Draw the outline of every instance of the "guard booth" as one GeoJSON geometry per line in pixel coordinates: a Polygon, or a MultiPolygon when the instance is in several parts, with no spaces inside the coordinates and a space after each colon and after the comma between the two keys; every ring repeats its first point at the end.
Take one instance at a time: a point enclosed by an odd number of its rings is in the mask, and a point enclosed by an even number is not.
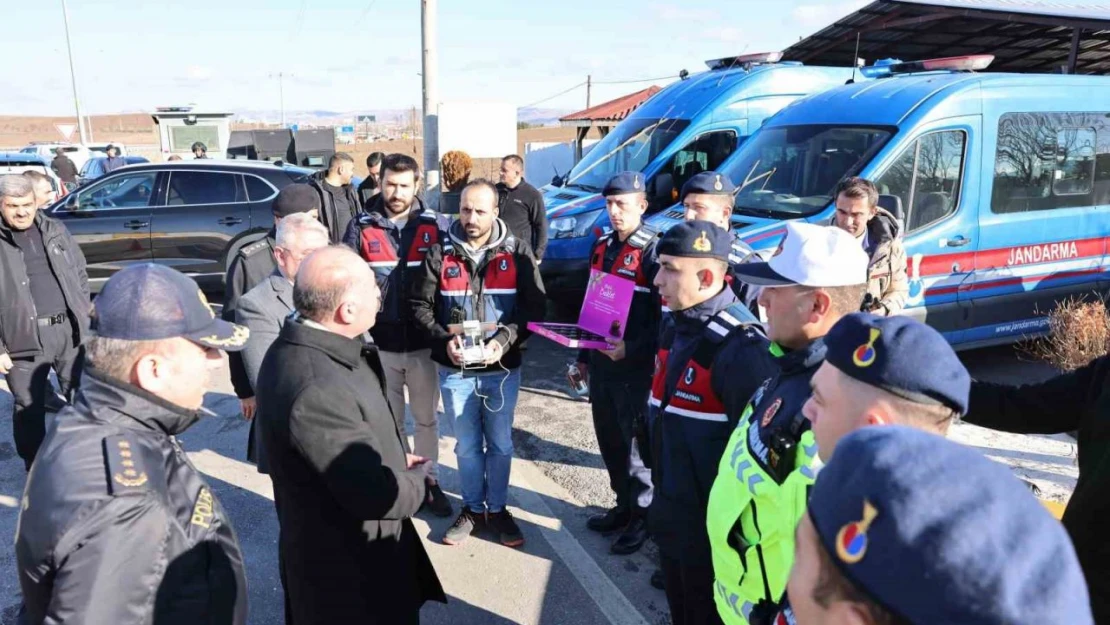
{"type": "Polygon", "coordinates": [[[184,159],[193,159],[191,146],[198,141],[206,145],[208,158],[219,159],[226,158],[226,151],[230,138],[230,119],[234,113],[226,112],[210,112],[198,111],[190,106],[159,108],[152,114],[152,118],[157,127],[162,158],[166,160],[172,155],[177,155],[184,159]]]}
{"type": "Polygon", "coordinates": [[[236,159],[271,161],[296,162],[296,155],[294,149],[293,132],[288,129],[279,129],[275,130],[251,130],[231,131],[227,153],[229,158],[236,159]]]}
{"type": "Polygon", "coordinates": [[[306,167],[319,168],[327,168],[328,161],[336,152],[336,143],[335,132],[333,128],[296,130],[293,134],[294,140],[295,164],[306,167]]]}

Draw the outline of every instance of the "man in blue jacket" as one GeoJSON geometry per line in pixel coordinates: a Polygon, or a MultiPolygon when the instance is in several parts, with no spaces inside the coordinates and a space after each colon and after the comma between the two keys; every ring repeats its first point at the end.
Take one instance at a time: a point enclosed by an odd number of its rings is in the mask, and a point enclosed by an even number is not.
{"type": "Polygon", "coordinates": [[[409,390],[409,404],[415,424],[414,452],[427,460],[426,504],[435,515],[445,517],[452,513],[451,505],[438,484],[438,434],[437,407],[440,397],[436,367],[431,358],[429,340],[424,330],[416,326],[409,302],[409,295],[413,284],[422,277],[422,263],[430,248],[445,241],[449,221],[426,207],[415,193],[421,178],[418,164],[412,157],[402,154],[392,154],[382,159],[380,192],[371,199],[366,211],[350,222],[343,241],[358,252],[375,273],[382,296],[382,304],[371,334],[378,347],[385,375],[387,398],[400,431],[404,432],[405,410],[405,387],[409,390]]]}
{"type": "Polygon", "coordinates": [[[704,522],[711,488],[724,447],[747,402],[762,382],[776,372],[775,355],[755,318],[725,283],[732,241],[728,232],[707,221],[693,220],[676,225],[663,236],[656,247],[660,263],[654,281],[671,312],[662,322],[649,405],[655,491],[649,514],[650,530],[660,550],[665,589],[674,625],[712,623],[717,619],[712,597],[713,572],[709,541],[704,522]]]}

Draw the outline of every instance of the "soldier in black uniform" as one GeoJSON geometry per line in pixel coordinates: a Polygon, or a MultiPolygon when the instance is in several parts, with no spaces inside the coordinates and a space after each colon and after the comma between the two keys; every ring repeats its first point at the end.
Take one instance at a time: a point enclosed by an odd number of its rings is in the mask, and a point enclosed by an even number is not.
{"type": "Polygon", "coordinates": [[[640,462],[639,454],[632,454],[634,432],[645,420],[653,366],[655,336],[659,321],[659,307],[652,304],[651,281],[654,276],[655,243],[659,233],[641,220],[647,206],[644,177],[638,172],[622,172],[612,177],[602,191],[614,231],[598,239],[591,255],[591,269],[620,276],[633,282],[635,289],[622,340],[613,342],[610,350],[580,350],[577,366],[590,384],[590,400],[596,436],[616,499],[616,506],[602,514],[589,519],[588,528],[605,533],[622,531],[610,548],[614,554],[625,555],[637,551],[647,538],[647,510],[651,503],[652,487],[650,471],[640,462]]]}
{"type": "MultiPolygon", "coordinates": [[[[221,316],[226,321],[233,323],[238,299],[273,273],[277,267],[274,251],[276,239],[276,229],[282,218],[295,213],[308,213],[318,218],[319,196],[308,184],[293,184],[282,189],[274,200],[272,207],[274,225],[263,239],[241,248],[228,267],[225,282],[225,298],[221,316]]],[[[241,359],[237,353],[229,354],[229,364],[231,380],[237,396],[240,400],[243,417],[253,419],[256,404],[254,394],[241,359]]]]}
{"type": "Polygon", "coordinates": [[[179,623],[242,624],[247,620],[246,583],[241,551],[225,511],[202,477],[188,461],[176,438],[200,418],[209,369],[220,365],[223,350],[243,349],[249,331],[216,318],[195,281],[171,269],[151,263],[125,268],[110,279],[96,299],[91,319],[92,337],[86,345],[86,370],[75,401],[52,421],[26,484],[17,528],[15,550],[24,605],[23,623],[179,623]]]}

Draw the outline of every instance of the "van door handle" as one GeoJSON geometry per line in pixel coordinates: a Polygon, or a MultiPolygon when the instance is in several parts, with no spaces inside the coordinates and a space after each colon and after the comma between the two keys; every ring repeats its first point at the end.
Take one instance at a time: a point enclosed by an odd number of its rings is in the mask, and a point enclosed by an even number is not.
{"type": "Polygon", "coordinates": [[[218,220],[218,224],[227,226],[234,225],[238,225],[243,223],[243,219],[234,217],[225,217],[218,220]]]}
{"type": "Polygon", "coordinates": [[[135,230],[143,229],[149,226],[149,221],[144,221],[134,220],[123,223],[124,227],[135,230]]]}
{"type": "Polygon", "coordinates": [[[961,247],[969,244],[971,240],[961,235],[960,235],[950,239],[947,239],[946,244],[949,247],[961,247]]]}

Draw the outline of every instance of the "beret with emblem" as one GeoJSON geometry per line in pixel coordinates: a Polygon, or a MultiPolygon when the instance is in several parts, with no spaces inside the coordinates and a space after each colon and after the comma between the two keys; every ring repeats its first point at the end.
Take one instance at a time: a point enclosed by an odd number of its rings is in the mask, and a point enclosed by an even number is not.
{"type": "Polygon", "coordinates": [[[624,171],[616,174],[609,179],[601,194],[606,197],[616,195],[639,193],[645,192],[645,185],[643,173],[630,171],[624,171]]]}
{"type": "Polygon", "coordinates": [[[676,224],[664,234],[656,246],[657,254],[680,257],[713,258],[728,262],[732,241],[732,235],[712,222],[701,220],[692,220],[676,224]]]}
{"type": "Polygon", "coordinates": [[[857,589],[905,621],[923,624],[959,623],[965,625],[1030,625],[1050,623],[1093,624],[1086,583],[1067,532],[1008,469],[968,447],[924,431],[900,426],[873,426],[860,429],[843,438],[829,463],[819,473],[808,503],[808,514],[817,533],[818,546],[857,589]]]}
{"type": "Polygon", "coordinates": [[[854,313],[844,317],[833,326],[825,338],[827,362],[852,378],[916,403],[942,405],[965,415],[968,407],[971,379],[969,373],[943,336],[931,327],[905,316],[882,317],[864,313],[854,313]]]}
{"type": "Polygon", "coordinates": [[[734,195],[736,189],[728,176],[714,171],[705,171],[692,176],[682,187],[680,194],[680,200],[684,200],[688,194],[723,195],[734,195]]]}
{"type": "Polygon", "coordinates": [[[127,267],[112,276],[94,300],[90,318],[90,330],[93,335],[105,338],[139,341],[185,338],[204,347],[221,349],[227,351],[241,351],[245,345],[250,332],[246,327],[227,322],[215,316],[205,296],[193,279],[168,267],[152,263],[145,263],[127,267]]]}

